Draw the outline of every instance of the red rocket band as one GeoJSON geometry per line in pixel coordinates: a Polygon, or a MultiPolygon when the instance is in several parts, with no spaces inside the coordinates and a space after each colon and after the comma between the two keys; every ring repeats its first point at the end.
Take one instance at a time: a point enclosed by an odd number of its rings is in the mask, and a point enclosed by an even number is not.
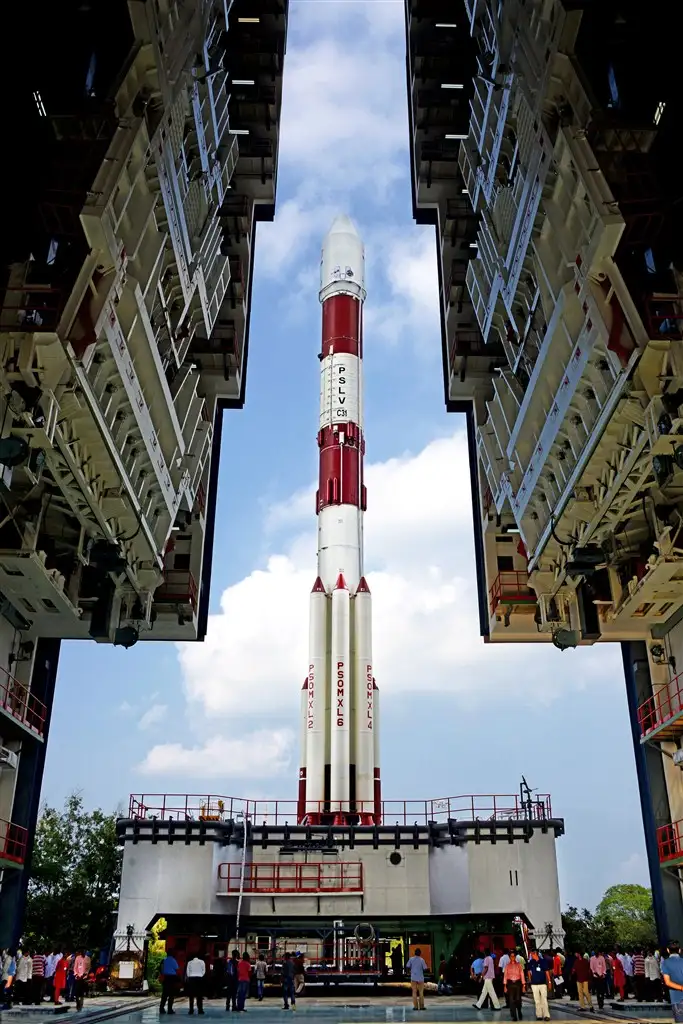
{"type": "Polygon", "coordinates": [[[302,749],[298,801],[298,820],[314,824],[322,822],[372,824],[381,821],[381,786],[379,764],[379,700],[372,667],[371,593],[363,574],[363,516],[366,506],[363,464],[364,451],[362,393],[363,318],[365,254],[362,241],[349,217],[336,218],[323,244],[321,264],[322,344],[320,356],[319,484],[315,502],[318,519],[318,573],[310,598],[308,674],[302,690],[302,749]]]}

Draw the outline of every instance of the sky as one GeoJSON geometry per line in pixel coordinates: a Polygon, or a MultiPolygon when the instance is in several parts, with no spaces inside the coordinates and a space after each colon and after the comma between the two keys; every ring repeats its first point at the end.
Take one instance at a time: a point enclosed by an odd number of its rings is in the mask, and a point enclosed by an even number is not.
{"type": "Polygon", "coordinates": [[[595,906],[609,884],[648,881],[619,647],[615,645],[560,652],[547,645],[483,645],[478,628],[467,452],[462,418],[444,411],[434,229],[414,226],[411,205],[402,0],[292,0],[282,115],[277,215],[274,224],[258,226],[246,407],[225,415],[208,636],[204,645],[140,644],[128,651],[89,643],[64,644],[43,789],[43,801],[55,805],[76,789],[89,807],[127,808],[130,793],[208,793],[256,798],[296,798],[300,688],[307,669],[308,595],[316,575],[314,493],[317,464],[320,310],[317,296],[321,240],[337,212],[350,213],[365,238],[368,274],[364,356],[367,455],[366,573],[373,594],[375,675],[382,694],[382,778],[387,799],[424,799],[471,793],[517,793],[523,774],[534,790],[552,795],[554,813],[566,820],[566,834],[557,844],[563,905],[595,906]]]}

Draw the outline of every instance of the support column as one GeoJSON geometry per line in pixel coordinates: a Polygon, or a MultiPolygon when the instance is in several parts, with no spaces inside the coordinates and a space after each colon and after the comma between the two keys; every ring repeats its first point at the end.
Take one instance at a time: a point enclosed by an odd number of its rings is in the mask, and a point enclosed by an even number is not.
{"type": "Polygon", "coordinates": [[[663,763],[663,754],[651,744],[640,744],[641,733],[638,718],[638,708],[653,692],[646,645],[643,641],[621,643],[627,697],[639,791],[655,918],[660,947],[673,938],[683,934],[683,895],[678,877],[660,866],[657,838],[657,828],[672,821],[663,763]]]}
{"type": "Polygon", "coordinates": [[[44,738],[42,743],[27,738],[23,743],[17,771],[17,778],[11,820],[28,831],[26,854],[23,869],[5,870],[0,891],[0,948],[17,947],[23,931],[28,881],[30,873],[40,801],[44,767],[59,659],[60,641],[56,639],[38,639],[31,684],[31,693],[46,706],[46,718],[44,726],[44,738]]]}

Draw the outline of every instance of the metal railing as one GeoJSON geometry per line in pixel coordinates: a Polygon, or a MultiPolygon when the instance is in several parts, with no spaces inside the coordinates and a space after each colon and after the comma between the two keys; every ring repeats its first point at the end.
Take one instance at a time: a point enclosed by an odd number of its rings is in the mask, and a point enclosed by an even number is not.
{"type": "MultiPolygon", "coordinates": [[[[248,863],[245,868],[243,892],[253,894],[278,894],[363,893],[363,867],[361,862],[329,862],[316,863],[248,863]]],[[[218,871],[219,889],[225,893],[236,893],[240,891],[242,868],[240,863],[231,862],[219,864],[218,871]]]]}
{"type": "Polygon", "coordinates": [[[638,719],[642,736],[646,736],[650,732],[672,721],[683,712],[683,672],[671,679],[668,685],[655,693],[642,703],[638,709],[638,719]]]}
{"type": "Polygon", "coordinates": [[[681,820],[662,826],[657,829],[657,840],[660,863],[664,863],[683,859],[683,821],[681,820]]]}
{"type": "Polygon", "coordinates": [[[0,818],[0,861],[8,861],[23,865],[25,859],[28,837],[27,829],[0,818]]]}
{"type": "Polygon", "coordinates": [[[47,707],[39,700],[30,694],[28,687],[17,680],[0,666],[0,708],[29,729],[37,735],[43,736],[47,714],[47,707]]]}
{"type": "Polygon", "coordinates": [[[197,604],[197,586],[193,575],[187,570],[178,570],[170,569],[164,571],[164,580],[154,593],[154,602],[161,604],[188,605],[195,609],[197,604]]]}
{"type": "MultiPolygon", "coordinates": [[[[537,794],[530,800],[522,800],[519,794],[483,794],[479,795],[464,795],[426,800],[384,800],[381,805],[381,821],[388,826],[398,825],[407,826],[445,823],[450,820],[475,821],[548,820],[552,818],[551,797],[547,794],[537,794]]],[[[298,819],[298,805],[296,800],[252,800],[214,795],[184,794],[135,794],[130,797],[129,819],[222,822],[247,817],[253,825],[282,826],[296,824],[298,819]]],[[[319,802],[306,801],[306,812],[332,824],[335,818],[360,818],[365,815],[374,817],[375,804],[319,802]]]]}
{"type": "Polygon", "coordinates": [[[529,586],[528,581],[529,577],[527,571],[505,571],[499,573],[489,591],[490,609],[492,616],[501,602],[512,603],[517,602],[527,604],[533,604],[536,600],[536,594],[529,586]]]}

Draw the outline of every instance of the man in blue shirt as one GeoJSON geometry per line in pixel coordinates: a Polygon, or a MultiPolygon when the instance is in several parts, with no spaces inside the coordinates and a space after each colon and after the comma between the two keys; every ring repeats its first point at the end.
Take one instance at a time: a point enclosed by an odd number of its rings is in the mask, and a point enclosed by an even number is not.
{"type": "Polygon", "coordinates": [[[664,982],[669,992],[672,1008],[674,1021],[683,1022],[683,959],[680,955],[680,948],[678,942],[670,941],[668,948],[668,955],[661,965],[661,971],[664,982]]]}
{"type": "Polygon", "coordinates": [[[168,954],[162,962],[160,970],[162,988],[162,992],[159,1010],[159,1014],[174,1014],[173,1004],[175,997],[179,967],[178,963],[172,955],[168,954]],[[168,1010],[165,1008],[168,1002],[168,1010]]]}
{"type": "Polygon", "coordinates": [[[550,1021],[550,1015],[548,1001],[548,992],[552,990],[552,962],[539,954],[539,950],[531,950],[527,969],[535,1006],[536,1020],[550,1021]]]}
{"type": "Polygon", "coordinates": [[[424,990],[425,972],[428,968],[426,962],[422,957],[420,948],[416,948],[413,956],[411,956],[407,963],[406,968],[410,973],[411,984],[413,1000],[413,1006],[415,1010],[425,1010],[424,997],[424,990]]]}

